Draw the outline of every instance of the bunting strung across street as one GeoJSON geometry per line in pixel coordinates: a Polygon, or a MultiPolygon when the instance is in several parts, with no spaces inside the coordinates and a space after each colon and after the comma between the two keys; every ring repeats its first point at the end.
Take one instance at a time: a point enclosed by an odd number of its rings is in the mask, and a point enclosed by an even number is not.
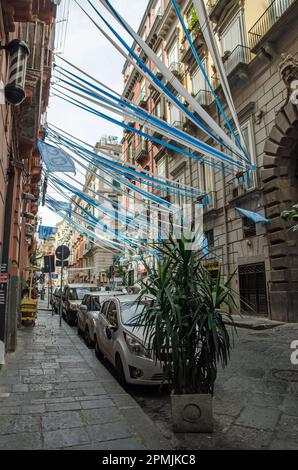
{"type": "Polygon", "coordinates": [[[66,173],[68,172],[76,174],[74,162],[72,160],[66,152],[59,149],[40,140],[38,140],[37,143],[40,153],[49,173],[58,172],[66,173]]]}
{"type": "Polygon", "coordinates": [[[200,117],[202,122],[192,114],[178,99],[174,94],[169,91],[166,87],[153,73],[133,50],[127,44],[124,40],[98,10],[90,0],[87,1],[90,5],[104,23],[141,67],[142,71],[145,71],[158,86],[182,111],[186,116],[190,117],[197,127],[204,131],[208,135],[218,142],[237,154],[242,158],[247,159],[246,155],[244,155],[242,150],[237,147],[230,137],[225,134],[225,133],[217,123],[187,91],[184,87],[174,75],[163,63],[153,51],[146,43],[130,26],[120,15],[108,0],[99,0],[102,4],[142,49],[164,76],[176,90],[179,95],[183,97],[200,117]]]}
{"type": "Polygon", "coordinates": [[[269,219],[268,219],[262,215],[255,212],[246,210],[241,208],[236,207],[236,210],[241,214],[249,219],[255,223],[261,223],[265,224],[269,222],[269,219]]]}
{"type": "MultiPolygon", "coordinates": [[[[146,198],[151,200],[165,207],[169,207],[170,203],[152,194],[152,192],[145,191],[139,187],[131,183],[131,181],[138,181],[149,186],[175,194],[182,194],[187,198],[195,199],[199,197],[206,196],[202,192],[195,188],[189,188],[180,186],[173,181],[172,183],[150,176],[141,171],[138,171],[123,163],[119,163],[96,153],[92,152],[85,148],[68,139],[64,139],[61,135],[48,131],[47,136],[54,141],[61,144],[66,145],[75,152],[83,152],[85,161],[86,160],[91,164],[103,170],[107,174],[113,177],[115,172],[119,174],[117,181],[123,183],[123,184],[146,198]]],[[[98,174],[94,176],[101,177],[98,174]]],[[[202,198],[202,203],[204,202],[202,198]]]]}
{"type": "Polygon", "coordinates": [[[56,227],[48,226],[44,226],[40,225],[38,229],[38,235],[40,240],[48,240],[52,237],[51,236],[57,233],[57,229],[56,227]]]}
{"type": "MultiPolygon", "coordinates": [[[[171,137],[175,141],[189,147],[193,150],[198,151],[204,155],[211,158],[218,159],[231,166],[245,169],[248,165],[238,161],[229,155],[191,136],[185,132],[175,128],[164,121],[154,116],[135,105],[130,104],[127,99],[124,101],[110,94],[94,85],[88,84],[98,91],[96,93],[84,84],[79,86],[75,83],[79,83],[71,77],[66,77],[70,80],[58,79],[62,82],[85,94],[84,95],[62,85],[60,83],[56,85],[56,91],[58,86],[69,93],[67,94],[63,93],[58,89],[60,93],[60,98],[68,99],[72,104],[76,104],[87,111],[96,114],[96,110],[92,107],[88,107],[81,101],[75,100],[70,94],[77,96],[101,107],[124,117],[128,120],[133,120],[139,123],[140,127],[146,127],[154,132],[156,131],[165,138],[171,137]]],[[[131,131],[147,139],[155,141],[154,137],[138,130],[134,128],[130,128],[131,131]]],[[[72,76],[74,76],[86,83],[86,81],[61,67],[57,66],[56,68],[60,68],[72,76]]],[[[193,158],[203,161],[202,157],[187,153],[193,158]]],[[[221,168],[215,163],[211,163],[205,159],[206,164],[221,168]]],[[[123,123],[118,120],[116,124],[124,127],[123,123]]],[[[101,113],[101,117],[105,116],[105,120],[109,117],[101,113]]],[[[166,142],[162,141],[163,145],[167,146],[166,142]]],[[[176,146],[175,150],[179,152],[179,150],[176,146]]],[[[180,153],[183,153],[180,148],[180,153]]]]}

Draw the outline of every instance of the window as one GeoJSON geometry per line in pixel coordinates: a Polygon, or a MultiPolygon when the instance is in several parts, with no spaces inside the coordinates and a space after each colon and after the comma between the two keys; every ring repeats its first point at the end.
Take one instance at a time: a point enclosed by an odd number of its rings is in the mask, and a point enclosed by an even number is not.
{"type": "Polygon", "coordinates": [[[146,82],[144,78],[141,82],[140,91],[140,99],[143,100],[146,98],[146,82]]]}
{"type": "Polygon", "coordinates": [[[155,3],[154,8],[153,6],[154,13],[154,17],[159,16],[157,15],[162,15],[162,7],[161,0],[157,0],[155,3]]]}
{"type": "MultiPolygon", "coordinates": [[[[249,157],[253,164],[254,162],[255,164],[255,156],[253,140],[252,129],[252,125],[250,120],[241,125],[241,129],[243,138],[248,154],[249,157]]],[[[238,183],[243,183],[246,187],[248,189],[255,187],[256,183],[256,175],[254,171],[248,171],[250,172],[246,172],[244,176],[242,181],[238,181],[238,183]]],[[[234,133],[238,136],[237,132],[234,133]]]]}
{"type": "Polygon", "coordinates": [[[164,117],[162,115],[162,107],[161,100],[160,100],[155,103],[154,110],[153,110],[156,117],[160,118],[164,117]]]}
{"type": "Polygon", "coordinates": [[[105,302],[104,302],[102,310],[103,315],[105,315],[106,317],[108,309],[109,305],[109,303],[111,302],[107,301],[105,302]]]}
{"type": "Polygon", "coordinates": [[[127,160],[128,162],[132,162],[133,158],[133,147],[132,142],[130,142],[127,148],[127,160]]]}
{"type": "Polygon", "coordinates": [[[244,30],[243,25],[243,18],[240,13],[232,22],[226,30],[222,34],[221,44],[222,46],[222,51],[223,55],[226,51],[232,52],[239,45],[246,45],[245,36],[242,30],[244,30]]]}
{"type": "Polygon", "coordinates": [[[212,229],[205,232],[205,235],[207,242],[208,249],[210,249],[214,248],[214,230],[212,229]]]}
{"type": "Polygon", "coordinates": [[[179,123],[181,120],[181,115],[180,110],[177,106],[172,104],[173,103],[169,103],[169,110],[170,124],[179,123]]]}
{"type": "Polygon", "coordinates": [[[246,217],[243,217],[243,234],[244,238],[248,238],[256,236],[256,224],[251,220],[246,217]]]}
{"type": "Polygon", "coordinates": [[[201,183],[204,190],[207,194],[213,191],[214,189],[214,181],[213,168],[209,165],[205,163],[201,163],[200,165],[201,175],[201,183]]]}
{"type": "Polygon", "coordinates": [[[179,56],[178,41],[175,41],[174,43],[168,51],[168,66],[171,66],[171,64],[177,64],[179,61],[179,56]]]}
{"type": "Polygon", "coordinates": [[[111,326],[118,326],[117,311],[116,305],[115,302],[111,301],[109,305],[109,306],[106,317],[108,322],[111,326]]]}
{"type": "Polygon", "coordinates": [[[164,157],[157,162],[157,170],[158,176],[162,177],[162,178],[166,177],[166,160],[164,157]]]}
{"type": "MultiPolygon", "coordinates": [[[[184,204],[185,200],[184,196],[180,193],[176,194],[175,195],[175,202],[178,206],[182,208],[183,204],[184,204]]],[[[181,184],[184,185],[185,183],[185,176],[184,174],[175,179],[176,182],[181,184]]]]}
{"type": "MultiPolygon", "coordinates": [[[[199,66],[195,71],[191,77],[192,88],[192,92],[195,96],[201,90],[208,90],[208,85],[203,73],[200,68],[199,66]]],[[[207,69],[207,62],[205,58],[202,62],[202,64],[205,70],[207,69]]]]}

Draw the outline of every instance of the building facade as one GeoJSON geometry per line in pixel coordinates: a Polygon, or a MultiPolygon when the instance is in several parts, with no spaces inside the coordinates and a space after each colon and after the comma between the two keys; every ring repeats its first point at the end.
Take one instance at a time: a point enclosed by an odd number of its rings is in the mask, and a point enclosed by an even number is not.
{"type": "Polygon", "coordinates": [[[30,258],[36,249],[35,231],[37,223],[38,202],[42,169],[40,157],[36,145],[36,138],[44,138],[40,124],[48,102],[52,56],[48,46],[53,38],[53,26],[56,14],[57,1],[46,0],[42,2],[35,0],[18,1],[3,0],[0,6],[0,39],[2,47],[14,40],[20,40],[25,42],[29,50],[29,54],[26,67],[25,62],[20,62],[16,70],[14,61],[10,64],[10,52],[5,49],[0,49],[0,78],[1,92],[0,141],[0,247],[1,271],[8,282],[1,285],[0,326],[0,363],[3,363],[5,351],[14,351],[16,344],[17,314],[21,290],[27,276],[26,269],[29,265],[30,258]],[[24,82],[25,100],[18,106],[7,101],[4,87],[14,74],[19,77],[26,72],[21,78],[24,82]]]}
{"type": "MultiPolygon", "coordinates": [[[[262,2],[251,0],[212,0],[204,2],[219,46],[245,142],[252,161],[256,164],[256,171],[247,175],[231,175],[166,149],[149,141],[144,143],[129,133],[125,133],[123,139],[124,159],[175,180],[199,188],[208,194],[208,203],[204,208],[204,230],[209,246],[209,253],[205,260],[206,267],[215,274],[220,269],[225,278],[234,272],[233,286],[243,300],[238,306],[238,310],[284,321],[298,321],[297,233],[288,230],[290,225],[279,217],[281,212],[298,201],[297,180],[297,103],[289,97],[297,79],[297,62],[298,40],[296,28],[298,17],[298,2],[294,0],[270,0],[262,2]],[[238,214],[237,207],[253,211],[270,218],[269,224],[256,224],[238,214]]],[[[185,87],[221,126],[225,126],[204,76],[197,64],[171,2],[167,0],[151,0],[139,28],[139,33],[185,87]]],[[[127,62],[124,67],[124,95],[157,116],[163,118],[174,127],[182,129],[210,144],[217,146],[203,134],[156,90],[127,62]]],[[[229,118],[217,73],[206,45],[191,1],[180,0],[179,5],[205,70],[229,118]]],[[[147,64],[172,92],[171,84],[166,81],[152,63],[147,59],[147,64]]],[[[135,53],[142,54],[138,46],[134,44],[135,53]]],[[[185,201],[176,199],[171,201],[180,204],[185,201]]]]}

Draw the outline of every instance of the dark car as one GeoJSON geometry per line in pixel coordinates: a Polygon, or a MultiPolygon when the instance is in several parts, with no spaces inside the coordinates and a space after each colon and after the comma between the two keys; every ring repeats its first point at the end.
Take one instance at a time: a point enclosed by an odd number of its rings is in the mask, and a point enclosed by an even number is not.
{"type": "Polygon", "coordinates": [[[69,284],[64,287],[62,295],[63,305],[62,315],[65,320],[68,324],[73,325],[77,325],[77,317],[78,309],[85,295],[93,291],[99,290],[96,284],[89,284],[85,283],[83,284],[69,284]]]}
{"type": "Polygon", "coordinates": [[[53,308],[54,312],[58,314],[59,312],[60,303],[61,293],[61,288],[55,288],[51,297],[50,303],[53,308]]]}

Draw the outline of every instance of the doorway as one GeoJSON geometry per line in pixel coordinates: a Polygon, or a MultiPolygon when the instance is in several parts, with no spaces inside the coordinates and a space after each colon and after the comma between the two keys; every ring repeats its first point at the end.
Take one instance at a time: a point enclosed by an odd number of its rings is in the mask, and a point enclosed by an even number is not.
{"type": "Polygon", "coordinates": [[[265,263],[258,263],[256,264],[251,264],[239,266],[239,280],[241,303],[241,313],[255,315],[267,316],[268,314],[267,294],[266,287],[266,282],[265,263]]]}

